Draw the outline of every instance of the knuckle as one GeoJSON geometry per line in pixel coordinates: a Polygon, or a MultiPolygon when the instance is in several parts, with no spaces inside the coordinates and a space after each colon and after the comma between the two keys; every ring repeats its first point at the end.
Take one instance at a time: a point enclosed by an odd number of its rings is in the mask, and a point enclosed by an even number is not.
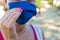
{"type": "Polygon", "coordinates": [[[7,25],[3,22],[2,25],[5,26],[7,25]]]}
{"type": "Polygon", "coordinates": [[[11,28],[9,27],[11,26],[9,22],[6,26],[7,28],[11,28]]]}
{"type": "Polygon", "coordinates": [[[1,20],[0,25],[4,23],[2,22],[1,20]]]}
{"type": "Polygon", "coordinates": [[[6,23],[2,21],[3,22],[0,22],[1,27],[2,26],[6,26],[7,24],[6,23]]]}

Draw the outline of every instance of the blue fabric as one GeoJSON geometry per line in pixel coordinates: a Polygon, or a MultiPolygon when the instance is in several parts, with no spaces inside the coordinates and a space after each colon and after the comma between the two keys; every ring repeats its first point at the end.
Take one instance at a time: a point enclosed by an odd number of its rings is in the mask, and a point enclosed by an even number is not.
{"type": "Polygon", "coordinates": [[[9,10],[13,8],[22,8],[23,10],[22,14],[20,15],[16,21],[16,22],[20,24],[24,24],[30,20],[28,19],[30,19],[34,16],[36,15],[36,6],[30,3],[25,1],[20,1],[22,2],[13,2],[9,3],[9,10]]]}

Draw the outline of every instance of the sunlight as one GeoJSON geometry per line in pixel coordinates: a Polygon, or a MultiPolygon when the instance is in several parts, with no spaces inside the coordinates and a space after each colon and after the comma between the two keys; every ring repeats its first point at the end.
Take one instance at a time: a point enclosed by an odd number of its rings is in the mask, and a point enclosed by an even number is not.
{"type": "Polygon", "coordinates": [[[1,19],[5,12],[4,13],[3,6],[0,6],[0,19],[1,19]]]}

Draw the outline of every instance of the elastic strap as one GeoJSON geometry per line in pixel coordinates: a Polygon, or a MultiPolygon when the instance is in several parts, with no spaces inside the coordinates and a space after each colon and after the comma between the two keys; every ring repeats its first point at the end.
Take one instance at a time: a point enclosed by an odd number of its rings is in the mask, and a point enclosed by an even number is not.
{"type": "Polygon", "coordinates": [[[31,24],[30,24],[33,30],[35,38],[35,40],[38,40],[35,29],[34,28],[31,24]]]}

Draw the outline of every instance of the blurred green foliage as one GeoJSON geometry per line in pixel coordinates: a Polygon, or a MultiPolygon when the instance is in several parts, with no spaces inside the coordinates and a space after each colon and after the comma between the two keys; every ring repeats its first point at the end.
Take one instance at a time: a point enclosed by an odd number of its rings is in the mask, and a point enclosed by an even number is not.
{"type": "Polygon", "coordinates": [[[59,9],[57,10],[60,10],[60,6],[56,7],[59,9]]]}
{"type": "Polygon", "coordinates": [[[48,2],[48,4],[53,5],[53,0],[47,0],[48,2]]]}
{"type": "Polygon", "coordinates": [[[39,7],[41,8],[43,5],[42,0],[36,0],[36,4],[35,2],[36,7],[40,8],[39,7]]]}

